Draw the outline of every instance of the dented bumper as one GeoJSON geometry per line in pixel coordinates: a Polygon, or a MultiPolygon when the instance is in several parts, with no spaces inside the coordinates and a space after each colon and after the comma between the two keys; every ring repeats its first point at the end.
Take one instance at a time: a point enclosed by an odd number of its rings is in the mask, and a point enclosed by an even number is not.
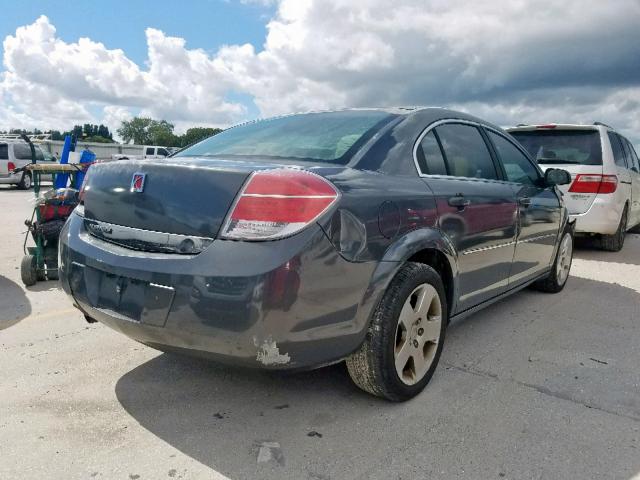
{"type": "Polygon", "coordinates": [[[215,359],[222,362],[253,367],[284,369],[310,368],[340,360],[359,347],[364,337],[371,306],[363,299],[376,265],[372,262],[349,262],[340,256],[319,226],[315,225],[293,237],[275,242],[240,242],[216,240],[199,255],[183,255],[140,252],[103,241],[89,234],[80,215],[73,214],[65,226],[60,239],[60,277],[63,288],[87,315],[140,342],[161,350],[174,350],[215,359]]]}

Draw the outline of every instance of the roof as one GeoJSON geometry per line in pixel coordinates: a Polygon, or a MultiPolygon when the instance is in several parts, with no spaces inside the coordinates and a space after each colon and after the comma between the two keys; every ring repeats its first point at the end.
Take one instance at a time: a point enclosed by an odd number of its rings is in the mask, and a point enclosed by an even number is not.
{"type": "Polygon", "coordinates": [[[560,129],[567,130],[597,130],[599,127],[612,128],[602,124],[558,124],[552,123],[550,124],[528,125],[519,125],[515,127],[508,127],[504,129],[510,132],[517,131],[525,131],[548,130],[560,129]]]}

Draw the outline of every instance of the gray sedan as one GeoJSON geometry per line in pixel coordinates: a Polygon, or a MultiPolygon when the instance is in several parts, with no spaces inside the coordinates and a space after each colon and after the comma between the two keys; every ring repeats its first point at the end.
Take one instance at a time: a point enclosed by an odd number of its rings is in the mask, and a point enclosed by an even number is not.
{"type": "Polygon", "coordinates": [[[556,185],[571,181],[566,171],[549,168],[544,174],[521,146],[500,128],[460,112],[430,108],[426,109],[362,109],[300,114],[246,123],[209,138],[167,159],[94,164],[81,194],[82,204],[68,220],[60,240],[60,279],[63,287],[90,322],[97,320],[142,343],[158,349],[207,356],[220,362],[272,369],[308,369],[345,360],[354,383],[367,392],[396,401],[409,399],[423,389],[436,369],[450,319],[462,317],[529,285],[548,292],[560,292],[567,281],[572,258],[573,228],[556,185]]]}

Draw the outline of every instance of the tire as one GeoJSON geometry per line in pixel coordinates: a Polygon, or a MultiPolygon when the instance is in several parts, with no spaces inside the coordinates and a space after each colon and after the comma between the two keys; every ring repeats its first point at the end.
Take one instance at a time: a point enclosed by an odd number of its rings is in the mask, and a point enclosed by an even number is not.
{"type": "Polygon", "coordinates": [[[571,229],[566,229],[562,235],[554,263],[550,272],[546,277],[534,283],[533,287],[537,290],[548,293],[557,293],[563,290],[567,282],[569,275],[572,262],[573,252],[573,233],[571,229]]]}
{"type": "Polygon", "coordinates": [[[360,348],[345,360],[349,374],[355,384],[364,391],[391,401],[405,401],[420,393],[431,379],[440,358],[448,319],[448,310],[443,282],[438,273],[428,265],[410,262],[403,266],[393,279],[375,310],[365,339],[360,348]],[[421,309],[418,301],[419,297],[425,300],[429,299],[429,306],[423,300],[421,309]],[[401,366],[399,374],[396,363],[401,366]]]}
{"type": "Polygon", "coordinates": [[[52,269],[47,271],[46,275],[48,280],[51,280],[56,281],[59,279],[59,275],[57,267],[57,265],[53,265],[51,266],[47,265],[48,270],[50,268],[52,269]]]}
{"type": "Polygon", "coordinates": [[[22,176],[21,180],[18,184],[18,188],[23,190],[27,190],[31,188],[32,184],[32,179],[30,174],[26,173],[22,176]]]}
{"type": "Polygon", "coordinates": [[[36,257],[32,255],[25,255],[21,262],[21,277],[22,281],[26,286],[30,286],[35,285],[38,280],[37,263],[36,257]]]}
{"type": "Polygon", "coordinates": [[[611,235],[601,235],[600,240],[600,246],[602,250],[616,252],[620,251],[623,247],[625,238],[627,223],[627,206],[625,206],[620,221],[617,231],[611,235]]]}

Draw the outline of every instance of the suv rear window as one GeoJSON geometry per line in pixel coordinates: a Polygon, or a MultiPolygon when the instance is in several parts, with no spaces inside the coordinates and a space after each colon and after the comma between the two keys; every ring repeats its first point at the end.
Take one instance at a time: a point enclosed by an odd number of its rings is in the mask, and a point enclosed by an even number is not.
{"type": "Polygon", "coordinates": [[[573,130],[551,129],[549,130],[521,131],[510,132],[526,149],[539,164],[567,164],[602,165],[602,150],[599,132],[595,130],[573,130]]]}
{"type": "Polygon", "coordinates": [[[297,158],[323,162],[345,164],[362,145],[386,124],[397,116],[386,112],[375,110],[353,110],[351,111],[312,113],[286,116],[252,122],[237,126],[224,131],[180,152],[175,156],[249,157],[297,158]]]}

